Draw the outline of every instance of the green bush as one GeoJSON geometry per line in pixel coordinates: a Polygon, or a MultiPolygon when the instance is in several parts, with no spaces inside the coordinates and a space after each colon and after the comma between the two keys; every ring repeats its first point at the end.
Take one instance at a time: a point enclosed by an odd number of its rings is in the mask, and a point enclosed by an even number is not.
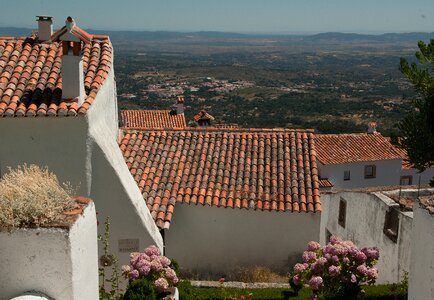
{"type": "Polygon", "coordinates": [[[157,299],[155,294],[154,287],[153,283],[146,279],[143,278],[132,281],[130,281],[128,285],[127,289],[124,295],[123,300],[141,300],[145,299],[149,300],[153,300],[157,299]]]}
{"type": "Polygon", "coordinates": [[[180,300],[185,300],[196,299],[194,292],[194,290],[189,280],[181,280],[177,285],[178,290],[179,294],[180,300]]]}

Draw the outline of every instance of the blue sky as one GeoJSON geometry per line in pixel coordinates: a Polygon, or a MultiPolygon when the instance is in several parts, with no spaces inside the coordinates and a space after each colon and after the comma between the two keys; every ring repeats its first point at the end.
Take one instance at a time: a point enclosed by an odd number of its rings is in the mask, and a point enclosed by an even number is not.
{"type": "Polygon", "coordinates": [[[150,30],[195,31],[207,30],[218,31],[274,33],[312,33],[332,31],[367,33],[424,31],[429,32],[434,31],[434,0],[68,0],[2,0],[0,12],[0,26],[36,27],[35,15],[42,14],[55,16],[55,28],[62,26],[65,18],[69,15],[73,16],[81,27],[85,28],[119,30],[150,30]]]}

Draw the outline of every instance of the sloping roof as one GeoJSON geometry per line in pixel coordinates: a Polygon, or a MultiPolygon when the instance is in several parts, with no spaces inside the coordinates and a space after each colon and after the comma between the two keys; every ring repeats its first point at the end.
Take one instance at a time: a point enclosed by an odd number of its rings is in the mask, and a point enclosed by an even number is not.
{"type": "Polygon", "coordinates": [[[414,168],[410,162],[408,160],[408,156],[406,150],[403,149],[395,146],[395,151],[399,154],[402,159],[402,169],[407,170],[413,169],[414,168]]]}
{"type": "Polygon", "coordinates": [[[215,118],[204,110],[200,110],[193,118],[197,123],[200,120],[211,120],[211,121],[215,119],[215,118]]]}
{"type": "Polygon", "coordinates": [[[252,130],[192,130],[146,131],[124,130],[124,135],[120,142],[120,148],[130,171],[138,185],[157,225],[162,228],[168,228],[177,202],[223,207],[253,209],[266,211],[309,212],[321,211],[319,185],[313,131],[250,129],[252,130]]]}
{"type": "Polygon", "coordinates": [[[391,144],[389,140],[378,133],[374,134],[360,133],[354,134],[316,134],[316,139],[317,157],[320,163],[327,165],[330,164],[341,164],[366,161],[374,161],[383,160],[402,159],[401,155],[397,152],[395,147],[391,144]]]}
{"type": "Polygon", "coordinates": [[[107,36],[93,36],[92,41],[83,45],[83,60],[84,82],[86,94],[84,102],[79,108],[77,102],[69,106],[62,99],[62,85],[61,66],[62,42],[38,42],[36,37],[24,38],[0,37],[0,117],[43,116],[75,116],[79,114],[85,114],[90,107],[112,66],[112,46],[107,36]]]}
{"type": "Polygon", "coordinates": [[[61,40],[61,37],[69,32],[74,36],[78,38],[81,41],[86,43],[90,43],[92,39],[92,35],[88,33],[76,25],[74,20],[70,17],[69,18],[68,16],[67,21],[68,26],[64,26],[53,34],[51,38],[52,41],[57,41],[61,40]],[[67,27],[69,26],[70,28],[67,27]]]}
{"type": "Polygon", "coordinates": [[[121,123],[124,128],[154,129],[181,129],[186,127],[186,123],[185,119],[184,114],[178,114],[170,110],[121,110],[121,123]]]}

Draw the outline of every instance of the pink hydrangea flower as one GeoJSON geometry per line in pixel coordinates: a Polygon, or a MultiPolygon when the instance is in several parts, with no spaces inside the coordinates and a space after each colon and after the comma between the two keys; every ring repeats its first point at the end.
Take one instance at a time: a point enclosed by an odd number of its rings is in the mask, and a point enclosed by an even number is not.
{"type": "Polygon", "coordinates": [[[307,268],[306,264],[302,264],[298,263],[294,266],[294,272],[297,274],[302,272],[307,268]]]}
{"type": "Polygon", "coordinates": [[[167,290],[169,286],[169,285],[166,279],[162,278],[158,278],[160,279],[155,280],[154,284],[157,291],[159,292],[163,292],[167,290]]]}
{"type": "Polygon", "coordinates": [[[333,266],[333,265],[329,267],[328,270],[331,275],[339,275],[341,270],[341,267],[339,266],[333,266]]]}
{"type": "Polygon", "coordinates": [[[155,272],[159,272],[163,270],[163,267],[161,263],[158,259],[154,259],[156,260],[151,261],[150,266],[151,270],[155,272]]]}
{"type": "Polygon", "coordinates": [[[350,259],[348,257],[344,257],[342,260],[343,263],[345,264],[349,264],[350,263],[350,259]]]}
{"type": "Polygon", "coordinates": [[[296,285],[300,285],[300,279],[299,275],[295,275],[292,279],[293,283],[296,285]]]}
{"type": "Polygon", "coordinates": [[[335,236],[331,236],[329,242],[333,245],[338,243],[342,241],[341,240],[339,237],[335,236]]]}
{"type": "Polygon", "coordinates": [[[321,248],[321,246],[318,242],[312,241],[308,243],[308,251],[315,251],[321,248]]]}
{"type": "Polygon", "coordinates": [[[127,274],[131,271],[131,267],[127,265],[123,265],[121,268],[122,274],[127,274]]]}
{"type": "Polygon", "coordinates": [[[351,276],[351,281],[352,283],[356,283],[357,281],[357,279],[355,275],[353,273],[351,276]]]}
{"type": "Polygon", "coordinates": [[[303,262],[308,263],[316,260],[317,256],[315,252],[309,251],[304,251],[302,258],[303,258],[303,262]]]}
{"type": "Polygon", "coordinates": [[[317,300],[318,299],[318,295],[317,295],[313,293],[314,294],[310,294],[312,295],[307,299],[310,300],[317,300]]]}
{"type": "Polygon", "coordinates": [[[323,283],[323,281],[322,277],[318,276],[314,276],[309,280],[308,285],[314,290],[318,290],[322,287],[323,283]]]}
{"type": "Polygon", "coordinates": [[[139,271],[137,270],[132,270],[129,274],[131,275],[129,276],[133,279],[135,279],[139,278],[139,271]]]}
{"type": "Polygon", "coordinates": [[[365,266],[367,265],[360,265],[355,269],[363,276],[367,276],[368,270],[369,269],[365,266]]]}
{"type": "Polygon", "coordinates": [[[160,252],[159,248],[154,245],[150,245],[152,246],[147,247],[144,252],[146,255],[150,256],[150,257],[154,255],[159,256],[160,256],[160,252]]]}
{"type": "Polygon", "coordinates": [[[370,280],[376,280],[378,277],[378,270],[374,267],[367,270],[367,275],[370,280]]]}
{"type": "Polygon", "coordinates": [[[373,259],[378,259],[379,257],[379,251],[377,247],[373,247],[371,248],[363,248],[362,251],[368,258],[373,259]]]}
{"type": "Polygon", "coordinates": [[[368,257],[364,254],[366,253],[364,253],[360,251],[360,253],[359,251],[356,255],[356,259],[361,262],[365,262],[367,258],[368,257]]]}
{"type": "Polygon", "coordinates": [[[161,256],[160,255],[159,260],[163,267],[167,267],[171,264],[171,260],[165,256],[161,256]]]}
{"type": "Polygon", "coordinates": [[[178,281],[178,279],[174,270],[168,267],[164,269],[165,273],[166,276],[169,281],[173,283],[171,284],[176,284],[178,281]]]}

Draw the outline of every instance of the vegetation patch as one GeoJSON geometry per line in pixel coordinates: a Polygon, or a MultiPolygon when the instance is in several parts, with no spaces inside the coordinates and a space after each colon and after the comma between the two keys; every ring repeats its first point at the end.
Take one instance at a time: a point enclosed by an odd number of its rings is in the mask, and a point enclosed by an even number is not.
{"type": "Polygon", "coordinates": [[[56,177],[53,173],[49,172],[47,168],[43,168],[33,165],[29,166],[25,165],[13,170],[11,168],[8,173],[4,175],[0,182],[0,230],[4,230],[11,231],[16,228],[21,227],[37,227],[46,225],[54,220],[65,211],[74,208],[75,202],[72,197],[72,188],[66,184],[61,185],[56,177]]]}

